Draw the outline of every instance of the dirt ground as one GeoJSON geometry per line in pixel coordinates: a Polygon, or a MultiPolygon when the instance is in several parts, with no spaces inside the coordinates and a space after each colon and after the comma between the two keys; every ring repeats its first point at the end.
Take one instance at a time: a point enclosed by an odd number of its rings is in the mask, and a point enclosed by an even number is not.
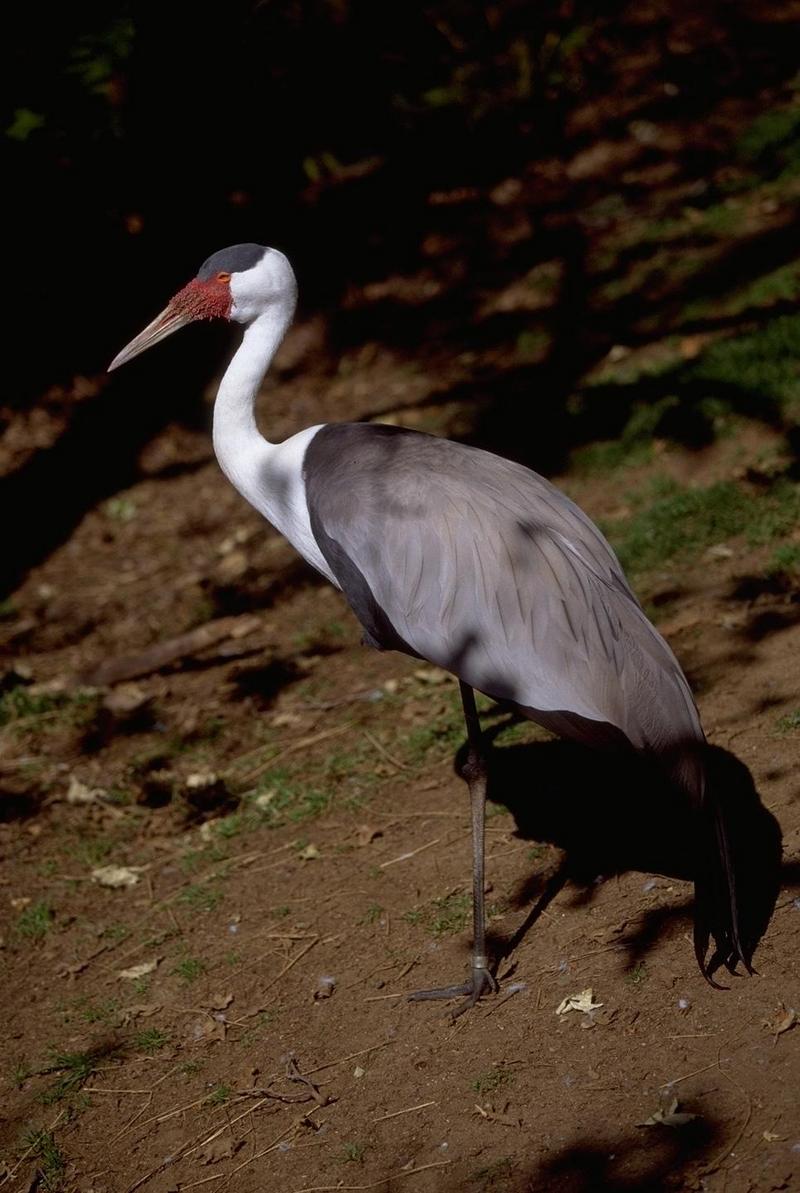
{"type": "MultiPolygon", "coordinates": [[[[704,983],[692,956],[685,839],[676,838],[654,871],[662,814],[641,784],[632,794],[638,826],[619,810],[616,775],[483,702],[499,760],[488,824],[488,898],[501,992],[452,1023],[443,1004],[409,1004],[407,992],[459,978],[468,952],[469,839],[466,796],[453,762],[462,738],[454,681],[402,656],[367,651],[349,611],[247,508],[218,472],[204,435],[171,426],[148,446],[140,483],[86,514],[69,539],[28,575],[3,623],[17,714],[1,731],[4,1032],[0,1046],[4,1115],[0,1186],[102,1193],[210,1189],[581,1190],[703,1189],[723,1193],[800,1188],[798,939],[800,935],[797,675],[800,641],[793,590],[784,584],[756,583],[770,550],[732,537],[687,562],[649,572],[641,590],[692,679],[709,739],[743,761],[783,835],[782,890],[755,959],[758,976],[730,978],[721,992],[704,983]],[[591,1010],[557,1013],[562,1000],[589,989],[591,1010]],[[614,847],[628,833],[624,863],[614,847]]],[[[656,472],[707,483],[737,473],[778,443],[771,432],[753,424],[699,452],[668,447],[625,475],[631,488],[656,472]]],[[[621,517],[621,489],[595,474],[560,478],[595,518],[621,517]]],[[[309,420],[307,383],[288,377],[272,396],[280,433],[309,420]]],[[[342,415],[359,413],[358,396],[343,413],[336,383],[325,399],[342,415]]]]}

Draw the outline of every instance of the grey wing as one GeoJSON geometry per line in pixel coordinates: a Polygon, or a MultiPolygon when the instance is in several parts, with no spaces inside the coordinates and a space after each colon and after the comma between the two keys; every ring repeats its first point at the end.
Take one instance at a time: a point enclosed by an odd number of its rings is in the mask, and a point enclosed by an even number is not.
{"type": "Polygon", "coordinates": [[[374,644],[407,650],[449,670],[480,691],[516,703],[533,718],[571,736],[592,740],[591,726],[611,726],[635,746],[662,755],[683,753],[683,746],[704,740],[689,687],[670,649],[647,620],[631,592],[610,547],[595,526],[570,500],[530,470],[477,449],[395,428],[343,424],[324,427],[308,448],[306,482],[312,529],[326,558],[374,644]]]}

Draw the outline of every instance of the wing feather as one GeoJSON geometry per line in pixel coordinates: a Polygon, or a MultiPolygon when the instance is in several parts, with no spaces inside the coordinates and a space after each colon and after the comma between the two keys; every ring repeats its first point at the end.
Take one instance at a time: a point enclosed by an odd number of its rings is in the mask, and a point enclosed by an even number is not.
{"type": "Polygon", "coordinates": [[[704,740],[691,693],[673,653],[644,616],[608,543],[582,511],[540,476],[519,465],[467,446],[402,429],[354,424],[324,426],[308,447],[305,476],[312,529],[347,598],[371,632],[376,614],[364,615],[364,587],[391,631],[380,645],[402,647],[447,669],[486,694],[514,702],[536,719],[565,716],[576,726],[584,720],[612,726],[637,747],[665,754],[683,744],[704,740]]]}

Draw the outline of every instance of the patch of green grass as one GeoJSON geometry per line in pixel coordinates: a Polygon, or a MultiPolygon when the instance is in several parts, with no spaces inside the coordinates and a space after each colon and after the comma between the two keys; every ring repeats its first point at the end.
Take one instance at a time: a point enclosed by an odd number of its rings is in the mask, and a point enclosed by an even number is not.
{"type": "Polygon", "coordinates": [[[800,401],[800,315],[792,314],[772,319],[763,327],[749,334],[716,340],[686,371],[688,380],[707,382],[712,394],[716,385],[728,386],[740,392],[745,391],[772,399],[780,405],[788,408],[800,401]]]}
{"type": "Polygon", "coordinates": [[[266,773],[259,782],[251,805],[257,810],[261,824],[266,823],[270,827],[278,827],[288,822],[299,823],[316,817],[325,812],[329,806],[332,796],[331,792],[322,791],[299,780],[288,770],[280,768],[266,773]]]}
{"type": "Polygon", "coordinates": [[[779,480],[763,493],[754,494],[731,482],[721,482],[705,488],[680,487],[675,481],[661,479],[652,486],[652,499],[624,522],[607,526],[606,530],[626,572],[636,574],[662,565],[669,560],[689,557],[710,545],[741,534],[753,545],[766,543],[788,533],[800,520],[800,488],[784,480],[779,480]]]}
{"type": "Polygon", "coordinates": [[[198,849],[190,849],[180,857],[178,863],[184,874],[190,875],[203,868],[206,863],[206,852],[204,848],[198,849]]]}
{"type": "Polygon", "coordinates": [[[781,735],[800,731],[800,707],[787,714],[779,718],[776,723],[776,730],[781,735]]]}
{"type": "Polygon", "coordinates": [[[571,455],[571,463],[578,475],[585,476],[605,475],[618,469],[626,467],[637,467],[647,464],[653,456],[652,444],[644,442],[625,443],[622,439],[596,441],[575,449],[571,455]]]}
{"type": "Polygon", "coordinates": [[[548,846],[542,844],[538,844],[529,848],[527,852],[527,860],[533,862],[538,861],[548,853],[548,846]]]}
{"type": "Polygon", "coordinates": [[[248,1028],[244,1029],[239,1039],[240,1046],[246,1050],[264,1039],[276,1016],[276,1011],[260,1011],[248,1028]]]}
{"type": "Polygon", "coordinates": [[[90,1024],[108,1022],[114,1019],[119,1010],[119,1003],[113,997],[94,1004],[82,999],[77,1009],[81,1019],[90,1024]]]}
{"type": "Polygon", "coordinates": [[[638,962],[626,975],[626,979],[632,986],[640,986],[648,979],[649,975],[647,968],[643,962],[638,962]]]}
{"type": "Polygon", "coordinates": [[[18,916],[12,928],[12,936],[33,942],[39,942],[44,938],[52,925],[53,913],[51,905],[45,901],[37,901],[24,908],[18,916]]]}
{"type": "Polygon", "coordinates": [[[170,1034],[155,1028],[143,1030],[134,1035],[131,1041],[132,1047],[137,1051],[147,1054],[152,1054],[159,1050],[170,1042],[170,1034]]]}
{"type": "Polygon", "coordinates": [[[470,1087],[481,1097],[514,1082],[515,1074],[510,1070],[501,1066],[495,1066],[481,1074],[470,1083],[470,1087]]]}
{"type": "Polygon", "coordinates": [[[349,1162],[362,1163],[363,1161],[366,1145],[356,1142],[348,1142],[343,1145],[341,1156],[344,1161],[349,1162]]]}
{"type": "Polygon", "coordinates": [[[62,1188],[66,1170],[66,1164],[63,1154],[56,1143],[52,1132],[41,1129],[31,1131],[23,1138],[23,1146],[26,1151],[39,1162],[39,1169],[42,1187],[50,1193],[58,1193],[62,1188]]]}
{"type": "Polygon", "coordinates": [[[380,919],[383,913],[383,909],[380,905],[375,903],[370,905],[367,909],[363,918],[362,923],[371,925],[377,923],[380,919]]]}
{"type": "Polygon", "coordinates": [[[11,1067],[9,1078],[10,1083],[16,1088],[21,1088],[25,1081],[31,1076],[33,1071],[24,1058],[20,1058],[11,1067]]]}
{"type": "Polygon", "coordinates": [[[171,972],[180,978],[186,984],[190,984],[197,980],[205,971],[206,967],[205,962],[201,959],[193,957],[185,957],[180,960],[171,972]]]}
{"type": "Polygon", "coordinates": [[[345,779],[350,779],[357,775],[366,760],[370,759],[370,764],[374,756],[366,746],[358,746],[344,750],[334,750],[324,758],[323,771],[326,781],[338,782],[345,779]]]}
{"type": "Polygon", "coordinates": [[[785,576],[789,578],[800,576],[800,544],[788,543],[777,548],[774,552],[765,569],[766,576],[785,576]]]}
{"type": "Polygon", "coordinates": [[[800,152],[800,108],[794,106],[783,108],[777,108],[763,113],[755,119],[740,137],[736,145],[737,154],[742,160],[754,163],[777,157],[782,164],[796,163],[800,152]]]}
{"type": "Polygon", "coordinates": [[[0,621],[11,620],[18,616],[19,611],[13,599],[11,598],[6,598],[0,601],[0,621]]]}
{"type": "Polygon", "coordinates": [[[425,762],[432,751],[453,753],[463,742],[465,735],[463,715],[457,695],[455,701],[448,701],[447,711],[433,719],[429,724],[413,728],[398,739],[398,743],[392,750],[401,749],[405,761],[411,765],[420,765],[425,762]]]}
{"type": "Polygon", "coordinates": [[[800,298],[800,265],[791,263],[755,279],[717,299],[703,297],[693,300],[684,307],[681,313],[681,322],[689,322],[710,317],[734,316],[755,308],[766,308],[780,302],[791,302],[800,298]]]}
{"type": "Polygon", "coordinates": [[[496,744],[502,742],[503,746],[510,745],[525,744],[535,741],[546,741],[551,739],[552,735],[546,730],[532,721],[520,719],[510,721],[500,728],[495,739],[496,744]]]}
{"type": "Polygon", "coordinates": [[[206,1064],[205,1059],[201,1058],[196,1058],[184,1062],[179,1066],[179,1071],[187,1076],[193,1076],[200,1072],[206,1064]]]}
{"type": "Polygon", "coordinates": [[[68,724],[80,727],[91,721],[96,714],[101,698],[98,693],[90,690],[82,691],[49,693],[45,692],[35,692],[21,683],[0,696],[0,727],[13,722],[24,721],[36,722],[38,718],[58,713],[68,724]]]}
{"type": "Polygon", "coordinates": [[[500,802],[489,802],[485,805],[485,821],[488,822],[502,816],[510,814],[508,808],[500,802]]]}
{"type": "Polygon", "coordinates": [[[70,844],[64,849],[67,855],[83,865],[91,867],[96,867],[102,865],[113,851],[116,843],[104,837],[84,837],[79,840],[70,844]]]}
{"type": "Polygon", "coordinates": [[[135,502],[129,498],[121,497],[116,497],[107,501],[104,507],[104,512],[109,519],[122,523],[126,523],[131,521],[136,517],[137,509],[135,502]]]}
{"type": "Polygon", "coordinates": [[[517,337],[516,344],[517,355],[526,361],[541,360],[546,354],[551,342],[551,335],[543,329],[535,329],[522,331],[517,337]]]}
{"type": "Polygon", "coordinates": [[[95,1049],[82,1052],[51,1053],[46,1072],[60,1072],[58,1079],[40,1096],[40,1100],[47,1105],[60,1101],[72,1094],[77,1093],[89,1078],[99,1058],[99,1054],[95,1049]]]}
{"type": "Polygon", "coordinates": [[[213,824],[215,835],[225,840],[234,838],[250,827],[255,827],[255,817],[250,818],[250,823],[241,813],[237,812],[224,817],[218,818],[213,824]]]}
{"type": "Polygon", "coordinates": [[[422,925],[434,936],[438,936],[461,932],[465,928],[472,906],[471,895],[466,892],[460,893],[456,892],[434,899],[428,907],[410,909],[403,914],[404,921],[413,925],[422,925]]]}
{"type": "Polygon", "coordinates": [[[102,938],[113,942],[118,943],[128,938],[132,932],[128,925],[121,923],[112,923],[103,928],[100,934],[102,938]]]}
{"type": "Polygon", "coordinates": [[[134,799],[133,793],[130,789],[117,785],[107,790],[105,798],[107,802],[117,807],[127,806],[133,803],[134,799]]]}
{"type": "Polygon", "coordinates": [[[230,1100],[233,1093],[233,1088],[229,1085],[219,1082],[209,1094],[206,1100],[207,1105],[218,1106],[223,1105],[230,1100]]]}
{"type": "Polygon", "coordinates": [[[746,218],[746,209],[733,199],[728,201],[712,205],[700,211],[701,221],[698,226],[699,230],[717,237],[725,238],[735,236],[746,218]]]}
{"type": "Polygon", "coordinates": [[[331,619],[318,626],[303,630],[294,634],[292,638],[292,644],[295,650],[302,653],[311,653],[341,642],[348,637],[348,627],[337,619],[331,619]]]}
{"type": "Polygon", "coordinates": [[[465,928],[472,906],[471,894],[465,893],[452,894],[433,900],[433,915],[430,922],[430,930],[433,935],[437,936],[461,932],[465,928]]]}
{"type": "Polygon", "coordinates": [[[64,704],[65,700],[65,694],[33,693],[25,686],[21,684],[12,688],[0,697],[0,727],[12,721],[39,716],[50,712],[64,704]]]}
{"type": "Polygon", "coordinates": [[[206,913],[214,910],[223,899],[223,893],[218,888],[206,883],[199,883],[188,886],[178,897],[177,902],[193,911],[206,913]]]}

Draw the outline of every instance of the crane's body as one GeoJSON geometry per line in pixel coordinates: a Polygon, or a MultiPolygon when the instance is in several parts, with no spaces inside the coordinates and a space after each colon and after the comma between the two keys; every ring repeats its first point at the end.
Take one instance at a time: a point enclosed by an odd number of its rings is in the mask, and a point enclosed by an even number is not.
{"type": "Polygon", "coordinates": [[[247,325],[242,341],[221,382],[214,407],[214,448],[222,469],[241,494],[290,541],[300,554],[342,592],[364,628],[365,642],[379,649],[398,649],[450,670],[460,681],[470,749],[467,772],[473,811],[475,942],[471,982],[422,995],[428,998],[466,992],[470,1002],[496,986],[485,955],[483,897],[483,815],[486,780],[473,688],[507,702],[548,729],[588,745],[626,747],[650,755],[694,802],[706,841],[709,873],[697,873],[696,954],[706,975],[719,964],[750,963],[738,939],[734,881],[718,804],[708,805],[703,759],[705,739],[691,692],[675,656],[641,610],[609,545],[588,517],[562,493],[528,468],[473,447],[398,427],[354,423],[313,425],[279,444],[270,443],[258,430],[254,410],[257,392],[295,311],[296,285],[289,262],[278,250],[243,244],[213,255],[167,309],[114,360],[112,369],[192,319],[220,315],[247,325]],[[718,945],[709,966],[704,960],[710,932],[718,945]]]}

